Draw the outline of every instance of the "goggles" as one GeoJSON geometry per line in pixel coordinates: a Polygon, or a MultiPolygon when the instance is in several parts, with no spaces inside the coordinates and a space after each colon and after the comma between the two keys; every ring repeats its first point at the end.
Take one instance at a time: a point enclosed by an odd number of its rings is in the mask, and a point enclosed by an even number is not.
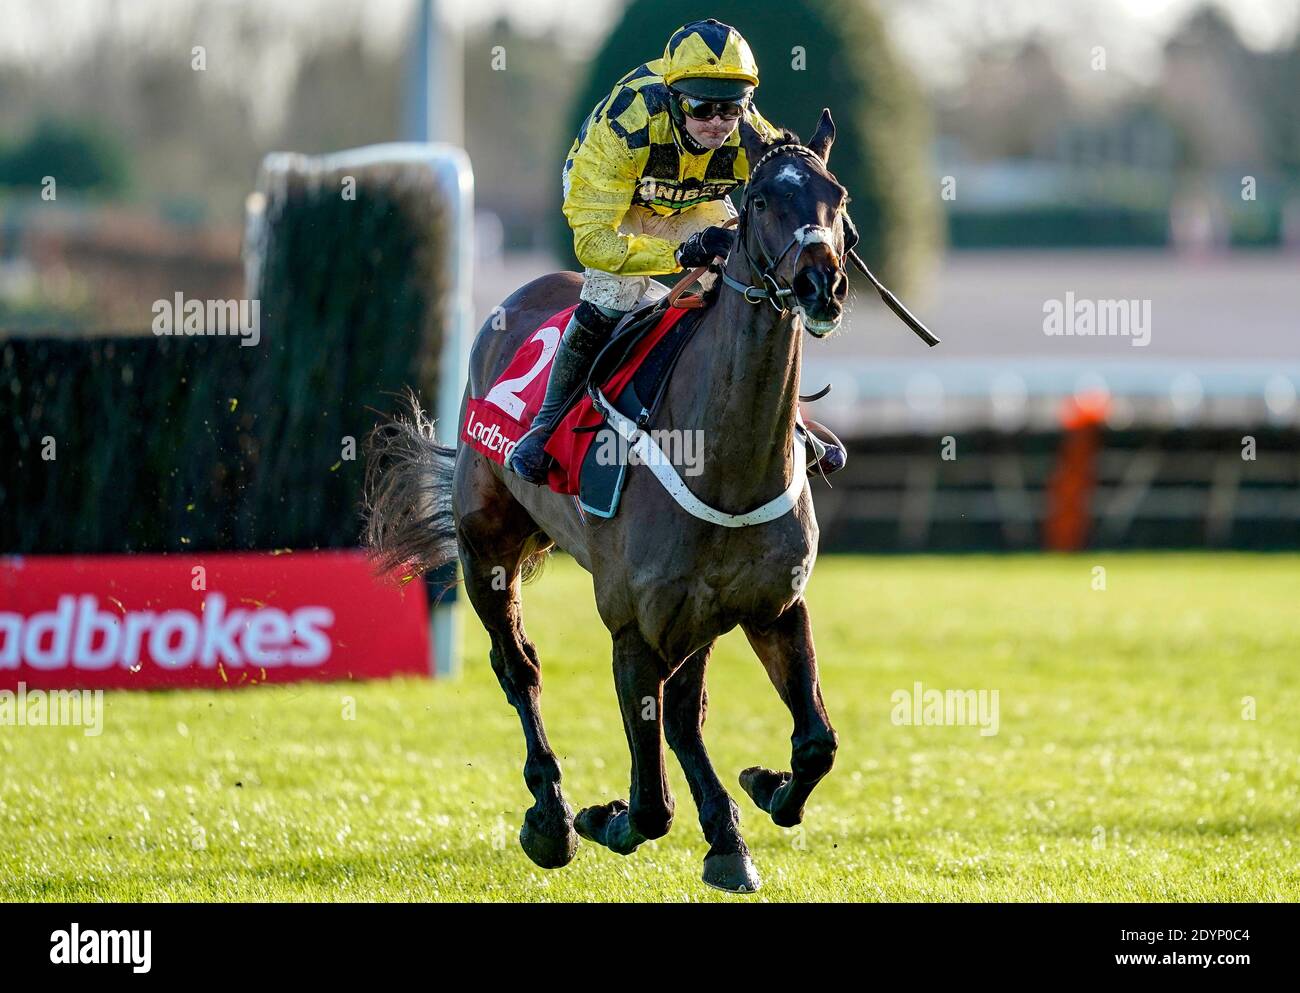
{"type": "Polygon", "coordinates": [[[742,117],[747,103],[747,98],[740,101],[725,101],[707,100],[681,95],[679,102],[683,112],[689,118],[699,121],[708,121],[717,116],[724,120],[736,120],[742,117]]]}

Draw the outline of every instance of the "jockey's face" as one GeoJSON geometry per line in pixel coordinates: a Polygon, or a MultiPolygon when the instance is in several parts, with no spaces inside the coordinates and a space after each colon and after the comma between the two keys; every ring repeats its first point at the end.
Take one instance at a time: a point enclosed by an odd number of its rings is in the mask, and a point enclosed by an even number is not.
{"type": "Polygon", "coordinates": [[[685,127],[689,134],[699,143],[709,149],[716,149],[722,146],[739,125],[739,119],[727,120],[715,115],[710,121],[698,121],[688,117],[683,118],[685,127]]]}

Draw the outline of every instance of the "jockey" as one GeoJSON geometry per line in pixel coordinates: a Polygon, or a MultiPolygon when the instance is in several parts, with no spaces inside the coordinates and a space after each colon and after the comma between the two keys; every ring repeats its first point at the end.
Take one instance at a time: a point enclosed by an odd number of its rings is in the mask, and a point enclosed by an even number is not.
{"type": "MultiPolygon", "coordinates": [[[[586,269],[579,304],[563,334],[553,362],[543,403],[530,429],[516,444],[507,463],[511,471],[536,484],[546,483],[550,459],[543,449],[573,392],[584,382],[595,356],[621,318],[637,304],[651,277],[699,267],[729,253],[735,234],[720,225],[736,214],[726,195],[749,177],[749,166],[737,128],[742,116],[769,141],[781,134],[754,109],[751,96],[759,81],[756,60],[739,31],[714,19],[691,22],[672,33],[661,59],[642,64],[624,76],[587,117],[570,149],[563,171],[564,213],[574,233],[575,254],[586,269]]],[[[700,283],[707,290],[715,277],[709,273],[700,283]]]]}

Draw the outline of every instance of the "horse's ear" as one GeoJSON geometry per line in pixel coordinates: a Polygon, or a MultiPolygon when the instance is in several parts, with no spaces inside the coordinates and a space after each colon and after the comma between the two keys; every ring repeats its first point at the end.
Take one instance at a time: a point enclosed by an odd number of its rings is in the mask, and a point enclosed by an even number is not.
{"type": "Polygon", "coordinates": [[[740,141],[751,169],[761,159],[769,144],[759,132],[747,121],[742,119],[739,125],[740,141]]]}
{"type": "Polygon", "coordinates": [[[835,138],[835,127],[829,108],[824,108],[813,136],[807,146],[820,157],[824,163],[828,162],[830,150],[835,138]]]}

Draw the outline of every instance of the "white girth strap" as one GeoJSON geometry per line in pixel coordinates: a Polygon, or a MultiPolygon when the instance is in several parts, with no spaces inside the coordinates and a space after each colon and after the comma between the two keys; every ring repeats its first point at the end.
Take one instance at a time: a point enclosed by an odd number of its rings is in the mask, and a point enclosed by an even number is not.
{"type": "Polygon", "coordinates": [[[792,481],[786,491],[762,506],[743,514],[728,514],[711,507],[695,497],[668,458],[648,432],[638,429],[635,423],[622,414],[598,391],[599,402],[602,413],[641,461],[682,508],[697,518],[724,527],[738,528],[772,521],[791,511],[797,504],[807,480],[805,444],[796,434],[791,454],[792,481]]]}

